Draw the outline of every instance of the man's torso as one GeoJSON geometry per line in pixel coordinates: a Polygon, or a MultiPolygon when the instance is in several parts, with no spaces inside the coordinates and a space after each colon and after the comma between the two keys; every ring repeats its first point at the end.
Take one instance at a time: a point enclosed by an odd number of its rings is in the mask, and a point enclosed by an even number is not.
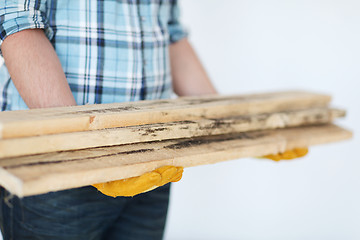
{"type": "MultiPolygon", "coordinates": [[[[39,9],[48,23],[48,27],[44,30],[50,38],[59,58],[71,89],[78,104],[108,103],[113,102],[134,101],[148,99],[169,98],[172,92],[170,66],[168,47],[170,43],[169,22],[172,22],[175,1],[165,0],[118,1],[114,0],[99,1],[95,0],[82,1],[64,0],[47,0],[39,9]]],[[[0,71],[0,103],[3,110],[9,110],[26,109],[26,105],[22,100],[10,79],[5,66],[1,66],[0,71]]]]}

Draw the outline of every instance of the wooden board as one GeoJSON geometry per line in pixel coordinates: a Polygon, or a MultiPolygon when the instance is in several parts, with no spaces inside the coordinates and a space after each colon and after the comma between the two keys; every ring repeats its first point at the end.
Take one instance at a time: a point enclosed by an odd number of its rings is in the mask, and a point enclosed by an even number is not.
{"type": "Polygon", "coordinates": [[[329,123],[335,118],[344,116],[346,112],[342,110],[323,108],[313,108],[311,109],[287,111],[283,112],[236,116],[218,119],[206,119],[165,123],[159,124],[151,124],[136,126],[79,132],[46,135],[30,137],[5,139],[0,140],[0,158],[36,154],[50,152],[81,149],[96,147],[107,146],[172,139],[225,134],[238,132],[299,126],[312,124],[329,123]]]}
{"type": "Polygon", "coordinates": [[[0,139],[14,138],[70,132],[75,132],[129,126],[189,120],[194,120],[210,118],[221,118],[239,115],[248,115],[293,110],[304,109],[312,107],[326,107],[331,100],[330,96],[306,92],[296,91],[290,91],[288,92],[279,92],[247,95],[225,96],[188,97],[170,100],[141,101],[137,102],[94,105],[27,110],[4,112],[0,112],[0,139]]]}
{"type": "Polygon", "coordinates": [[[203,137],[188,139],[181,139],[107,147],[96,148],[83,150],[43,154],[31,156],[0,159],[0,184],[19,197],[84,186],[97,183],[137,176],[165,165],[171,165],[189,167],[246,157],[254,157],[277,153],[289,149],[327,143],[351,138],[351,132],[331,124],[323,125],[260,131],[203,137]]]}

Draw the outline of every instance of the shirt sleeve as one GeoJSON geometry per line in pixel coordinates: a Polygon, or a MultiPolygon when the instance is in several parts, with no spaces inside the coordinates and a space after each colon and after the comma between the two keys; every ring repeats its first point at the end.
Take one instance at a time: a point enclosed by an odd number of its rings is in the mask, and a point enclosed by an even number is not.
{"type": "Polygon", "coordinates": [[[180,12],[177,0],[173,0],[173,2],[170,11],[170,17],[168,23],[168,29],[170,37],[170,43],[174,43],[188,36],[188,32],[185,29],[181,24],[179,19],[180,15],[180,12]]]}
{"type": "Polygon", "coordinates": [[[26,29],[44,29],[46,36],[50,39],[52,38],[53,32],[49,25],[46,12],[47,8],[47,0],[0,0],[0,48],[3,41],[6,37],[10,35],[26,29]]]}

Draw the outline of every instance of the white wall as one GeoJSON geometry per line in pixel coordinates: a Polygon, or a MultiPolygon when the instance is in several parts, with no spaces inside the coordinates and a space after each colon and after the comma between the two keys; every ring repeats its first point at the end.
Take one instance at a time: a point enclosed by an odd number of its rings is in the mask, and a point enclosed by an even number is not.
{"type": "Polygon", "coordinates": [[[354,0],[181,0],[183,21],[190,31],[190,39],[218,89],[222,93],[248,93],[262,91],[293,89],[304,89],[327,93],[334,95],[333,104],[348,109],[348,116],[337,123],[354,130],[354,140],[311,148],[308,156],[303,159],[277,163],[269,160],[243,159],[218,164],[186,169],[182,181],[173,185],[170,211],[166,234],[166,240],[234,239],[279,240],[315,239],[334,240],[342,239],[351,240],[360,239],[360,163],[358,155],[360,144],[359,136],[360,130],[360,89],[360,1],[354,0]]]}

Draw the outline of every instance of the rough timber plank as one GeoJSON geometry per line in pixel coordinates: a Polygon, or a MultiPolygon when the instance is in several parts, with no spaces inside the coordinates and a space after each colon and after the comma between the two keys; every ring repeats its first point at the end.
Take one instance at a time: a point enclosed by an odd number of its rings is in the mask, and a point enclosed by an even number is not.
{"type": "Polygon", "coordinates": [[[302,109],[313,107],[326,107],[331,100],[330,96],[306,92],[296,91],[290,91],[288,92],[279,92],[260,94],[246,95],[222,96],[187,97],[178,99],[166,100],[160,100],[94,105],[27,110],[4,112],[0,112],[0,139],[12,138],[43,135],[48,134],[94,130],[119,127],[189,120],[194,120],[206,118],[220,118],[238,115],[246,115],[302,109]]]}
{"type": "Polygon", "coordinates": [[[306,125],[327,123],[331,122],[334,118],[345,116],[345,111],[336,109],[318,108],[311,109],[252,115],[246,115],[217,119],[206,119],[165,123],[159,124],[151,124],[101,130],[46,135],[30,137],[6,139],[0,140],[0,158],[10,157],[60,151],[83,149],[95,147],[119,145],[124,144],[172,139],[224,134],[239,132],[299,126],[306,125]]]}
{"type": "Polygon", "coordinates": [[[55,153],[5,159],[0,160],[1,171],[7,173],[11,178],[0,175],[0,184],[16,195],[23,196],[38,194],[88,185],[101,182],[137,176],[164,165],[171,165],[189,167],[245,157],[253,157],[280,152],[289,149],[333,142],[347,139],[351,137],[351,132],[331,124],[327,125],[312,126],[274,130],[267,130],[233,134],[212,136],[189,139],[181,139],[125,145],[110,147],[55,153]]]}

